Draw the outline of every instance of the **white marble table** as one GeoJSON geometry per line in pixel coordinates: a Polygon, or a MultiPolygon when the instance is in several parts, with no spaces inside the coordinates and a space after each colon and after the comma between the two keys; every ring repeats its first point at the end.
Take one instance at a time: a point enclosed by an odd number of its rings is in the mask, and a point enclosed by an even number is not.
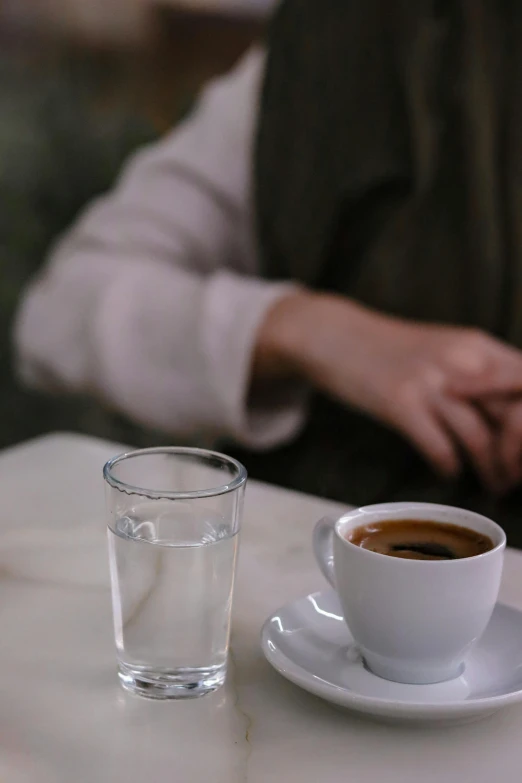
{"type": "MultiPolygon", "coordinates": [[[[233,664],[226,688],[208,697],[190,702],[157,703],[123,693],[116,680],[106,549],[101,471],[103,461],[119,449],[113,445],[72,435],[53,435],[0,454],[0,781],[8,783],[258,783],[276,782],[317,783],[421,783],[485,782],[519,783],[522,779],[522,708],[510,708],[479,724],[432,729],[376,724],[336,710],[286,682],[265,663],[258,644],[260,626],[267,615],[284,602],[324,586],[323,580],[313,562],[309,542],[313,524],[322,513],[339,510],[331,503],[251,482],[248,490],[233,625],[233,664]]],[[[509,552],[501,599],[522,608],[522,555],[509,552]]]]}

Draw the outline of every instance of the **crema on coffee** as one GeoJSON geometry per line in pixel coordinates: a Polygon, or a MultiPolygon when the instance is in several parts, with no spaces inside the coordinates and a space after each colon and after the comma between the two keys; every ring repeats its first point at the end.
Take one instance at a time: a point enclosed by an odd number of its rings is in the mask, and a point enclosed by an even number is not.
{"type": "Polygon", "coordinates": [[[406,519],[372,523],[358,527],[346,534],[346,539],[356,546],[381,554],[399,558],[422,560],[451,560],[472,557],[482,554],[494,548],[493,541],[487,536],[476,531],[461,526],[434,521],[406,519]]]}

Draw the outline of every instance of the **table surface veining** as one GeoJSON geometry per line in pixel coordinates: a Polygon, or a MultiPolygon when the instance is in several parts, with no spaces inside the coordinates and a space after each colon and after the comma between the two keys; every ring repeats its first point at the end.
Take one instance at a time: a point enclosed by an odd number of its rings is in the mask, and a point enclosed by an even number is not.
{"type": "MultiPolygon", "coordinates": [[[[268,614],[287,601],[324,587],[325,583],[313,561],[310,544],[312,526],[321,515],[342,509],[328,501],[250,482],[247,492],[234,610],[231,667],[226,687],[207,698],[191,701],[158,703],[124,693],[116,681],[101,470],[104,460],[120,450],[116,445],[74,435],[54,434],[0,453],[0,783],[162,783],[266,783],[274,781],[304,783],[435,783],[456,781],[518,783],[522,780],[522,707],[509,708],[482,722],[460,727],[425,728],[378,724],[338,710],[285,681],[265,662],[259,646],[260,627],[268,614]]],[[[522,555],[508,551],[501,599],[522,609],[522,555]]]]}

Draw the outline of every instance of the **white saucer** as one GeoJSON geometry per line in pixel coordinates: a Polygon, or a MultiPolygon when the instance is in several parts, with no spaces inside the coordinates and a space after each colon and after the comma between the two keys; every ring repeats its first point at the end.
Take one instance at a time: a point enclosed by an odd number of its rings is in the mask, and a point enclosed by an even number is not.
{"type": "Polygon", "coordinates": [[[337,705],[379,718],[422,721],[465,721],[484,717],[507,705],[522,701],[522,612],[498,603],[483,637],[471,653],[462,676],[449,682],[430,685],[407,685],[385,681],[366,669],[343,619],[338,597],[333,590],[310,595],[288,604],[273,614],[266,622],[262,631],[262,648],[266,657],[278,672],[302,688],[337,705]]]}

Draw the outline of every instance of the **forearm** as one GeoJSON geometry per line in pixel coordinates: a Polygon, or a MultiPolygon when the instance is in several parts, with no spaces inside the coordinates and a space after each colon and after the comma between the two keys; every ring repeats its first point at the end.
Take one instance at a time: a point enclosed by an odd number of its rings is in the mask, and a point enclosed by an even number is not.
{"type": "MultiPolygon", "coordinates": [[[[244,442],[262,446],[288,436],[295,426],[296,404],[288,404],[286,422],[280,418],[276,427],[258,431],[249,409],[248,392],[252,352],[258,328],[267,310],[287,291],[284,286],[264,283],[228,271],[202,277],[181,269],[116,259],[102,263],[93,258],[77,257],[75,268],[35,283],[29,290],[20,308],[15,336],[22,374],[31,384],[70,391],[90,392],[137,421],[181,436],[200,433],[211,435],[225,434],[244,442]],[[89,271],[89,281],[82,274],[87,267],[89,271]]],[[[274,416],[281,417],[281,411],[273,410],[274,416]]]]}
{"type": "Polygon", "coordinates": [[[290,378],[299,378],[321,388],[329,385],[329,377],[332,367],[340,364],[341,357],[347,361],[361,351],[361,347],[372,337],[372,333],[380,328],[385,320],[391,322],[387,317],[366,308],[354,301],[344,297],[314,292],[300,287],[278,300],[268,312],[259,330],[253,365],[253,385],[290,378]]]}

